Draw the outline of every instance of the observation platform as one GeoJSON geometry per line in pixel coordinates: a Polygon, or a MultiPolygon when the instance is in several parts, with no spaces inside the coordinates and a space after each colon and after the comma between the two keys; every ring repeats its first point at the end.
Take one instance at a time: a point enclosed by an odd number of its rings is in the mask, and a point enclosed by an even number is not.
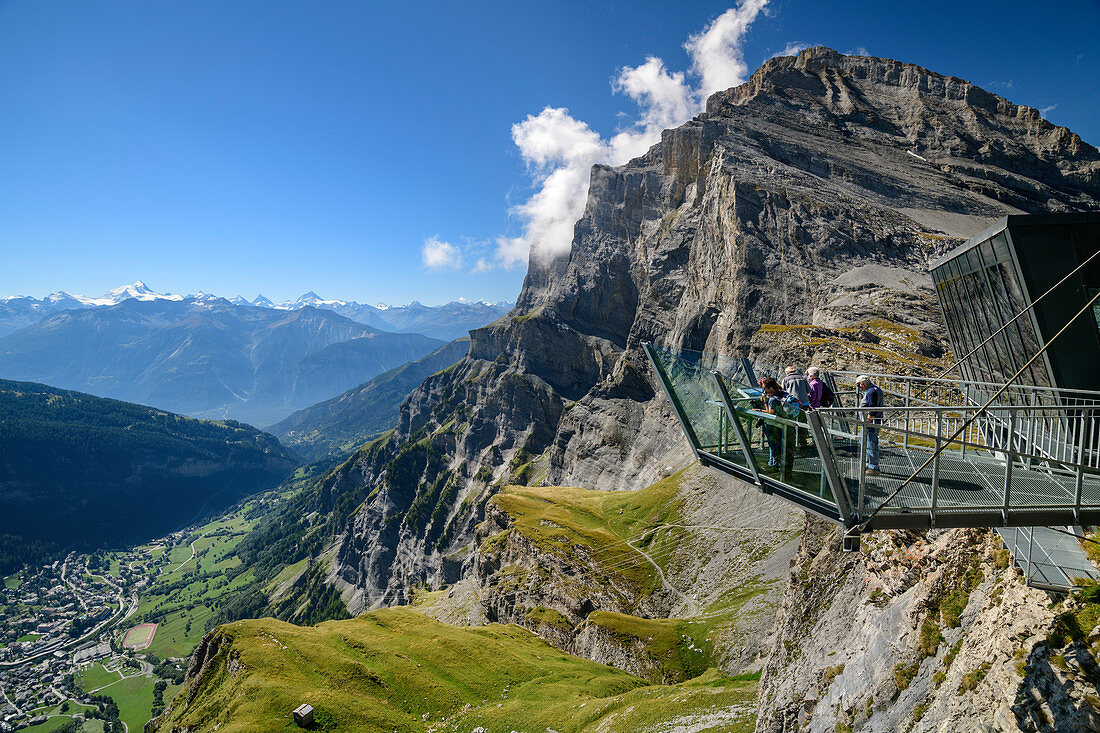
{"type": "MultiPolygon", "coordinates": [[[[860,533],[881,529],[922,529],[954,527],[1026,528],[1001,534],[1019,560],[1019,542],[1060,546],[1064,562],[1072,544],[1078,554],[1068,563],[1079,576],[1094,573],[1075,539],[1057,543],[1036,527],[1100,524],[1100,393],[1066,392],[1044,387],[1012,387],[1004,396],[1004,403],[979,410],[998,385],[891,375],[870,375],[884,393],[883,418],[872,422],[869,408],[858,408],[854,374],[832,372],[828,376],[838,404],[789,419],[762,412],[756,372],[775,376],[781,371],[739,360],[688,351],[674,351],[647,344],[645,351],[698,461],[755,484],[762,492],[778,496],[848,529],[846,544],[856,547],[860,533]],[[878,430],[880,452],[879,475],[864,473],[867,429],[878,430]],[[950,437],[970,420],[971,424],[956,439],[950,437]]],[[[1034,584],[1063,590],[1071,576],[1051,570],[1034,584]]],[[[1031,552],[1040,560],[1045,551],[1031,552]]]]}

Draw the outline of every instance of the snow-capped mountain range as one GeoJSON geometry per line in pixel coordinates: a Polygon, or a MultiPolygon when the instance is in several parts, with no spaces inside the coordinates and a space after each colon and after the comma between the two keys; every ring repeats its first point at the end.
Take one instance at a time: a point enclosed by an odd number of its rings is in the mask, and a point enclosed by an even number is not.
{"type": "Polygon", "coordinates": [[[53,311],[72,308],[106,306],[116,305],[124,300],[133,299],[146,301],[159,300],[182,301],[186,296],[158,293],[149,288],[145,283],[139,280],[132,284],[116,287],[100,297],[92,297],[71,294],[65,291],[57,291],[40,300],[30,296],[11,296],[0,298],[0,304],[6,305],[23,304],[32,309],[53,311]]]}
{"type": "MultiPolygon", "coordinates": [[[[462,336],[470,329],[489,323],[509,311],[512,303],[503,302],[494,304],[483,301],[456,301],[438,306],[426,306],[416,301],[399,307],[380,303],[374,306],[351,301],[323,298],[310,290],[295,300],[276,303],[260,294],[250,301],[241,296],[223,298],[234,305],[283,310],[296,310],[309,307],[332,311],[358,322],[386,331],[419,333],[448,340],[462,336]]],[[[34,324],[55,313],[65,310],[115,306],[127,300],[150,301],[206,302],[224,299],[216,295],[202,292],[185,296],[157,292],[140,280],[114,289],[97,298],[57,291],[40,299],[29,296],[11,296],[0,298],[0,337],[34,324]]]]}

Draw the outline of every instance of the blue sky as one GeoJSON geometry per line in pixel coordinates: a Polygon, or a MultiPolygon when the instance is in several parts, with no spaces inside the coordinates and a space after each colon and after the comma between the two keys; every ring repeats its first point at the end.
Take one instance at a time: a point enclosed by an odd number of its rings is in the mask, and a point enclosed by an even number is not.
{"type": "MultiPolygon", "coordinates": [[[[683,111],[637,90],[642,110],[629,94],[648,72],[658,83],[684,72],[683,87],[696,95],[705,84],[683,44],[722,17],[732,4],[700,1],[678,8],[667,2],[448,3],[117,1],[0,0],[0,295],[58,291],[95,295],[140,278],[159,291],[293,298],[305,291],[366,302],[445,302],[456,298],[513,300],[523,280],[526,248],[570,208],[569,175],[645,142],[647,133],[683,111]],[[560,170],[558,193],[543,179],[560,170]]],[[[1047,118],[1100,145],[1100,2],[944,2],[902,3],[793,0],[747,0],[737,11],[747,30],[726,37],[727,61],[743,60],[748,73],[788,46],[828,45],[840,51],[896,58],[969,80],[1015,102],[1043,109],[1047,118]]]]}

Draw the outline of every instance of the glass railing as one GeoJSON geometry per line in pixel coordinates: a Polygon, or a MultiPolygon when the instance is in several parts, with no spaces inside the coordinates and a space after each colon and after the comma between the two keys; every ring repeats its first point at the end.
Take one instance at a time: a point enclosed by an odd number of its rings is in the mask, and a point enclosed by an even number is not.
{"type": "MultiPolygon", "coordinates": [[[[647,345],[646,350],[696,455],[768,490],[780,493],[825,516],[855,525],[876,513],[879,525],[913,526],[934,521],[937,514],[968,513],[985,527],[1015,522],[1050,523],[1069,511],[1075,520],[1084,509],[1100,518],[1100,407],[1079,405],[1069,408],[1000,406],[984,411],[964,403],[947,406],[929,401],[899,403],[898,389],[890,389],[882,418],[870,419],[868,408],[840,407],[778,415],[764,411],[758,386],[750,383],[750,376],[773,376],[769,371],[739,360],[647,345]]],[[[912,394],[912,386],[904,385],[906,398],[912,394]]]]}
{"type": "MultiPolygon", "coordinates": [[[[793,414],[779,415],[764,412],[759,387],[747,383],[747,374],[742,361],[690,351],[674,351],[650,345],[647,349],[695,452],[734,466],[744,478],[758,482],[767,490],[786,489],[835,508],[836,504],[809,426],[804,414],[796,410],[793,414]]],[[[773,376],[762,373],[754,376],[773,376]]]]}

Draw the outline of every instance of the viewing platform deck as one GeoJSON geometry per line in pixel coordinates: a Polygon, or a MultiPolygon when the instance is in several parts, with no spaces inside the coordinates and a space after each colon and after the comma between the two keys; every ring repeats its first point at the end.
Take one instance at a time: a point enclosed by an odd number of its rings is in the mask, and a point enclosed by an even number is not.
{"type": "Polygon", "coordinates": [[[830,376],[839,404],[787,418],[762,411],[754,364],[687,351],[673,351],[646,344],[646,352],[696,457],[702,462],[757,485],[761,491],[780,497],[848,529],[847,543],[857,547],[859,533],[881,529],[927,529],[939,527],[980,527],[1003,528],[1100,524],[1100,393],[1061,393],[1052,389],[1015,387],[1005,393],[1003,403],[979,410],[994,385],[961,385],[956,381],[887,375],[872,375],[885,396],[880,419],[870,417],[871,408],[856,407],[854,375],[835,373],[830,376]],[[878,432],[880,455],[877,474],[865,472],[868,430],[878,432]],[[966,424],[959,437],[950,438],[966,424]]]}

